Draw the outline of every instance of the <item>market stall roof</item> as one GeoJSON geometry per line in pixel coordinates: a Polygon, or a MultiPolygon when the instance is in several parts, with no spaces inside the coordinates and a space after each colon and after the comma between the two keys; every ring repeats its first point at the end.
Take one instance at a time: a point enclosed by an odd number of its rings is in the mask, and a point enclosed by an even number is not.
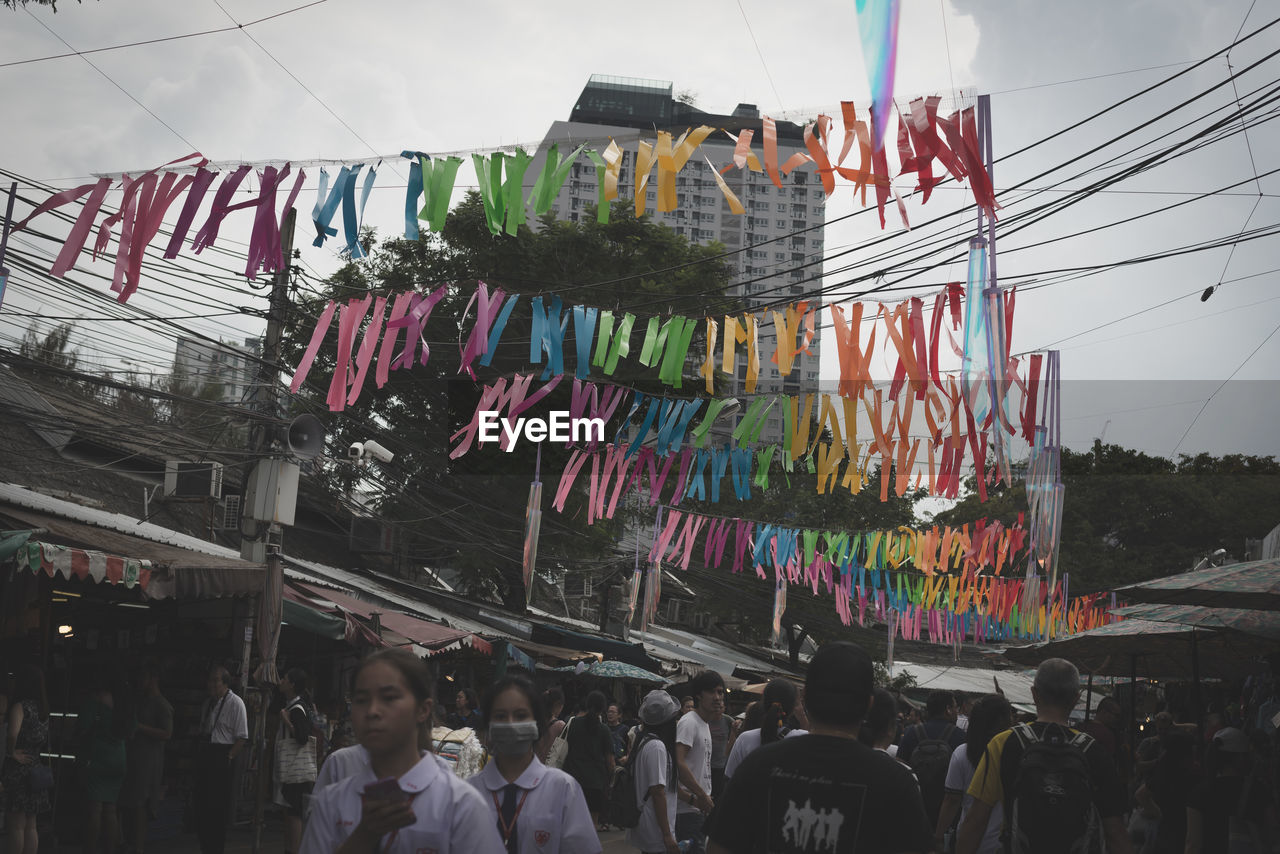
{"type": "Polygon", "coordinates": [[[714,670],[728,679],[733,678],[736,684],[728,687],[735,690],[745,686],[747,681],[733,677],[738,667],[753,673],[770,674],[778,669],[776,665],[761,660],[718,640],[669,627],[651,626],[644,632],[632,630],[631,636],[645,643],[657,657],[671,660],[680,665],[689,664],[693,667],[680,666],[681,674],[691,677],[704,668],[714,670]]]}
{"type": "Polygon", "coordinates": [[[597,635],[589,635],[546,623],[535,622],[532,626],[532,638],[533,642],[578,649],[590,652],[599,652],[612,659],[625,662],[650,671],[660,671],[660,663],[648,655],[643,646],[597,635]]]}
{"type": "Polygon", "coordinates": [[[557,671],[593,676],[604,679],[619,679],[657,685],[666,685],[671,683],[670,679],[648,671],[642,668],[619,661],[601,661],[588,664],[582,663],[553,668],[557,671]]]}
{"type": "Polygon", "coordinates": [[[1177,574],[1119,588],[1115,591],[1116,595],[1130,602],[1204,606],[1219,608],[1237,608],[1267,610],[1280,610],[1280,557],[1177,574]]]}
{"type": "Polygon", "coordinates": [[[975,694],[987,694],[995,692],[997,681],[1000,689],[1011,703],[1033,703],[1030,690],[1034,677],[1033,672],[1016,670],[1002,670],[960,667],[944,667],[899,661],[892,666],[892,676],[908,672],[916,678],[915,686],[907,691],[927,692],[932,690],[959,691],[975,694]]]}
{"type": "Polygon", "coordinates": [[[1196,606],[1146,603],[1113,609],[1112,613],[1118,616],[1213,629],[1227,629],[1254,636],[1280,641],[1280,611],[1259,610],[1240,608],[1219,608],[1196,606]]]}
{"type": "Polygon", "coordinates": [[[326,602],[367,619],[371,618],[374,611],[379,611],[379,624],[432,651],[441,651],[456,643],[463,643],[491,655],[492,649],[488,642],[469,633],[398,612],[388,610],[384,611],[375,606],[338,591],[300,582],[298,586],[313,600],[322,603],[326,602]]]}
{"type": "Polygon", "coordinates": [[[0,515],[14,520],[21,525],[45,529],[48,533],[37,536],[41,542],[150,563],[150,579],[143,594],[148,598],[207,598],[248,595],[262,591],[265,567],[242,560],[236,552],[202,540],[124,515],[83,506],[8,483],[0,483],[0,515]]]}
{"type": "Polygon", "coordinates": [[[1074,663],[1083,671],[1102,675],[1129,676],[1136,658],[1136,670],[1139,676],[1165,678],[1192,678],[1192,649],[1193,637],[1199,657],[1200,677],[1232,678],[1253,672],[1259,668],[1257,657],[1280,648],[1273,642],[1237,633],[1140,619],[1125,619],[1087,631],[1046,642],[1008,648],[1003,652],[1006,658],[1031,667],[1048,658],[1061,657],[1074,663]]]}

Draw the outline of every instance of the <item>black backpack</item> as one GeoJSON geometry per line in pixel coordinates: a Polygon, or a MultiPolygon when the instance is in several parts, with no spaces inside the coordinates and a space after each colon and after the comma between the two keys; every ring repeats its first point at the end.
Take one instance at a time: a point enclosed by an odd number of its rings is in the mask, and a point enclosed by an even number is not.
{"type": "Polygon", "coordinates": [[[956,727],[948,725],[939,738],[929,738],[924,724],[919,724],[914,727],[917,743],[910,757],[909,764],[917,779],[925,806],[930,819],[936,822],[944,792],[945,781],[953,749],[949,740],[956,727]]]}
{"type": "Polygon", "coordinates": [[[654,733],[641,733],[627,762],[622,764],[616,769],[610,790],[608,810],[608,823],[621,828],[633,828],[638,825],[645,800],[650,796],[647,790],[641,798],[637,791],[637,783],[633,766],[642,749],[648,742],[658,740],[654,733]]]}
{"type": "Polygon", "coordinates": [[[1086,854],[1098,850],[1100,827],[1089,764],[1085,752],[1094,741],[1089,735],[1062,729],[1046,731],[1047,738],[1038,735],[1030,725],[1022,724],[1013,728],[1012,736],[1018,739],[1023,751],[1010,790],[1006,791],[1005,851],[1015,854],[1086,854]]]}

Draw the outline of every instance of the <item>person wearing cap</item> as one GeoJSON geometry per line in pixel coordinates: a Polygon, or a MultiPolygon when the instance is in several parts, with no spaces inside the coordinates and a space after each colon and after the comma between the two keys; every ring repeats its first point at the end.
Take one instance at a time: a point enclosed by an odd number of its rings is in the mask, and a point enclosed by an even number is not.
{"type": "Polygon", "coordinates": [[[681,705],[666,690],[656,689],[644,696],[639,712],[642,727],[631,753],[629,763],[634,765],[637,801],[641,804],[640,818],[636,826],[627,832],[627,842],[645,854],[680,854],[675,834],[677,774],[675,763],[676,730],[681,705]]]}
{"type": "Polygon", "coordinates": [[[839,854],[902,854],[931,851],[933,841],[918,787],[910,771],[891,757],[858,741],[859,728],[872,703],[873,671],[871,659],[863,649],[848,642],[825,643],[812,658],[807,673],[805,697],[810,733],[759,747],[741,762],[719,801],[709,831],[709,854],[745,854],[749,852],[778,852],[782,854],[829,851],[839,854]]]}
{"type": "Polygon", "coordinates": [[[1209,757],[1209,768],[1214,775],[1192,790],[1187,799],[1186,854],[1237,850],[1229,845],[1230,818],[1244,819],[1238,823],[1241,830],[1255,840],[1252,850],[1269,851],[1268,838],[1274,838],[1274,817],[1271,813],[1271,796],[1266,781],[1252,774],[1253,760],[1248,736],[1238,728],[1226,727],[1215,732],[1209,757]]]}

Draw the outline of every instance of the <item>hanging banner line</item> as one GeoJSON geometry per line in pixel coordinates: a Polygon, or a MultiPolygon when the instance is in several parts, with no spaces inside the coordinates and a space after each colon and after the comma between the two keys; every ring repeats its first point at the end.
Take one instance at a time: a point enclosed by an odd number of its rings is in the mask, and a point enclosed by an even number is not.
{"type": "Polygon", "coordinates": [[[752,567],[757,578],[775,583],[774,626],[785,608],[787,586],[806,587],[816,596],[823,587],[836,598],[836,609],[844,625],[852,625],[856,606],[858,623],[865,626],[868,619],[889,623],[902,638],[957,645],[968,636],[975,642],[1053,637],[1096,627],[1112,620],[1102,593],[1068,599],[1065,588],[1037,583],[1028,595],[1025,579],[999,574],[1024,557],[1025,535],[1021,520],[1007,528],[997,521],[978,520],[971,526],[853,532],[797,528],[735,518],[713,517],[672,507],[658,507],[662,514],[648,558],[652,565],[675,564],[686,571],[700,539],[703,567],[722,570],[727,560],[734,575],[752,567]]]}
{"type": "MultiPolygon", "coordinates": [[[[115,224],[121,224],[112,289],[123,303],[139,288],[142,257],[171,208],[180,211],[164,256],[174,259],[188,237],[206,197],[213,191],[204,223],[196,229],[189,248],[197,254],[215,243],[226,216],[245,209],[255,212],[245,274],[252,281],[260,272],[273,273],[285,266],[279,251],[279,223],[296,200],[306,175],[301,169],[290,183],[291,164],[252,166],[246,162],[217,172],[198,151],[136,176],[119,177],[123,197],[118,211],[101,219],[92,253],[95,259],[109,248],[115,224]],[[256,170],[260,185],[255,198],[231,204],[249,172],[256,170]]],[[[652,181],[658,213],[677,210],[677,177],[708,137],[722,133],[734,141],[735,149],[728,162],[718,167],[703,155],[731,212],[741,216],[746,210],[722,176],[731,169],[762,172],[779,188],[794,169],[810,167],[827,199],[836,191],[838,179],[852,184],[866,206],[866,187],[873,186],[882,228],[886,225],[885,207],[892,194],[904,227],[909,228],[905,206],[893,185],[882,137],[889,106],[881,79],[875,120],[861,120],[852,101],[841,102],[840,133],[834,118],[823,114],[803,128],[804,148],[779,165],[776,121],[766,116],[760,122],[761,155],[752,150],[753,128],[734,134],[705,125],[676,134],[656,130],[653,143],[641,138],[635,143],[632,193],[637,216],[645,213],[652,181]],[[859,150],[860,166],[845,165],[855,143],[859,150]]],[[[526,175],[535,157],[521,149],[471,155],[488,229],[494,234],[516,235],[532,207],[535,217],[548,213],[578,158],[583,156],[596,168],[599,181],[597,220],[607,222],[611,203],[622,198],[620,183],[623,151],[613,140],[603,151],[582,146],[562,155],[558,144],[549,145],[544,166],[525,193],[526,175]]],[[[937,115],[939,96],[911,100],[906,115],[897,109],[899,176],[915,171],[924,204],[937,184],[932,165],[935,159],[954,180],[968,183],[977,206],[992,218],[999,207],[979,148],[974,107],[966,107],[943,119],[937,115]]],[[[358,239],[366,205],[382,160],[372,165],[360,160],[341,165],[334,176],[321,166],[312,217],[315,247],[339,235],[336,218],[341,214],[343,254],[356,261],[366,256],[358,239]]],[[[423,222],[431,233],[441,232],[463,158],[405,149],[400,156],[410,161],[404,208],[404,238],[420,240],[423,222]]],[[[80,214],[49,272],[61,279],[75,264],[115,178],[107,177],[53,195],[12,228],[17,232],[42,213],[85,198],[80,214]]]]}

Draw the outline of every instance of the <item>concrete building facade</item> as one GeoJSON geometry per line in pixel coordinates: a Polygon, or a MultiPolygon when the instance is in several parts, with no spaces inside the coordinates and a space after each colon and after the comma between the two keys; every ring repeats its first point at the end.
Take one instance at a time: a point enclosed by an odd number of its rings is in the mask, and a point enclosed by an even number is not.
{"type": "Polygon", "coordinates": [[[218,400],[238,406],[250,401],[258,367],[258,359],[261,352],[261,338],[245,338],[243,346],[222,342],[216,344],[203,340],[179,336],[176,345],[173,370],[174,377],[196,388],[197,394],[213,386],[219,387],[218,400]]]}
{"type": "MultiPolygon", "coordinates": [[[[718,129],[699,146],[677,177],[677,209],[660,213],[656,210],[656,183],[651,176],[645,207],[651,218],[698,244],[721,243],[730,254],[728,261],[736,268],[731,293],[754,311],[806,299],[819,306],[824,242],[825,199],[820,182],[809,164],[788,173],[779,189],[765,173],[730,168],[723,177],[746,209],[742,215],[732,213],[711,172],[732,163],[735,141],[718,129]]],[[[558,143],[562,153],[584,142],[601,150],[613,138],[624,151],[618,190],[623,199],[633,199],[636,140],[653,141],[655,130],[667,130],[677,137],[687,129],[704,124],[736,134],[742,129],[755,129],[752,151],[761,156],[761,114],[754,104],[740,104],[728,115],[708,113],[675,98],[671,82],[592,75],[567,120],[553,122],[527,174],[538,174],[550,144],[558,143]]],[[[771,315],[761,315],[759,342],[761,371],[755,393],[797,393],[816,390],[819,382],[820,335],[809,346],[813,355],[798,355],[790,375],[782,378],[771,360],[777,345],[771,315]]],[[[577,221],[589,218],[598,199],[597,169],[583,156],[576,162],[552,209],[556,218],[577,221]]],[[[804,148],[801,125],[777,121],[778,164],[804,148]]],[[[732,387],[723,393],[741,396],[745,392],[746,350],[740,346],[732,387]]],[[[776,406],[769,416],[760,439],[765,442],[780,441],[784,428],[776,406]]]]}

